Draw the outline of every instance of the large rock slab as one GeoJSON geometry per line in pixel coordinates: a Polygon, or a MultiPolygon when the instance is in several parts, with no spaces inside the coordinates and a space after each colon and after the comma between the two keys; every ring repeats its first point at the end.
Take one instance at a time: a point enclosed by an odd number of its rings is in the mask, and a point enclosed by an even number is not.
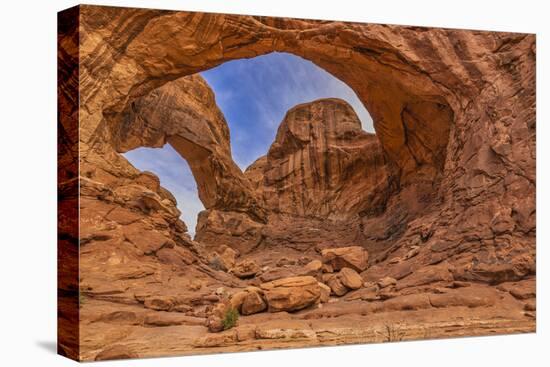
{"type": "Polygon", "coordinates": [[[318,302],[321,296],[321,289],[316,279],[310,276],[285,278],[262,284],[260,287],[264,292],[268,307],[269,312],[288,311],[296,311],[310,306],[318,302]]]}
{"type": "Polygon", "coordinates": [[[236,293],[231,296],[230,303],[233,308],[239,311],[240,314],[245,315],[250,315],[256,313],[261,312],[267,309],[267,305],[264,299],[262,290],[258,288],[254,287],[249,287],[244,290],[236,293]]]}
{"type": "Polygon", "coordinates": [[[330,265],[335,272],[345,267],[353,269],[359,272],[364,271],[368,266],[368,251],[359,246],[351,246],[349,247],[336,248],[322,249],[322,255],[323,263],[330,265]]]}
{"type": "Polygon", "coordinates": [[[350,268],[342,268],[339,273],[334,273],[324,274],[323,277],[324,282],[328,285],[334,294],[338,296],[342,296],[352,290],[357,290],[363,286],[363,280],[359,274],[354,270],[350,268]]]}
{"type": "Polygon", "coordinates": [[[255,276],[261,270],[259,265],[255,261],[246,259],[236,264],[236,266],[229,271],[236,276],[242,279],[250,278],[255,276]]]}
{"type": "Polygon", "coordinates": [[[95,359],[96,361],[109,360],[128,359],[132,359],[139,358],[139,354],[134,351],[128,346],[120,344],[118,344],[106,348],[101,351],[96,355],[95,359]]]}
{"type": "Polygon", "coordinates": [[[177,313],[160,311],[149,314],[145,318],[144,323],[146,326],[157,327],[163,327],[181,325],[198,325],[202,326],[206,324],[206,319],[202,318],[184,315],[177,313]]]}
{"type": "Polygon", "coordinates": [[[241,309],[241,313],[244,315],[250,315],[256,313],[261,312],[267,309],[267,305],[265,301],[259,292],[250,292],[244,300],[241,309]]]}

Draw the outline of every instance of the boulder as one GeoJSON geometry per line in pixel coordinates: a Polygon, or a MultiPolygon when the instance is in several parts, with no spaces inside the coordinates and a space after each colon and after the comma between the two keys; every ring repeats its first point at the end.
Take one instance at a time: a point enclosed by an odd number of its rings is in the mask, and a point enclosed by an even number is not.
{"type": "Polygon", "coordinates": [[[506,282],[518,281],[524,278],[532,270],[527,267],[521,267],[516,264],[510,262],[508,263],[480,263],[469,269],[462,269],[462,271],[457,271],[456,276],[459,280],[474,281],[487,283],[493,285],[497,285],[506,282]]]}
{"type": "Polygon", "coordinates": [[[349,290],[342,282],[340,278],[335,274],[331,274],[323,277],[323,281],[329,286],[333,294],[337,296],[342,296],[346,294],[349,290]]]}
{"type": "Polygon", "coordinates": [[[323,264],[321,269],[323,273],[333,273],[334,271],[334,270],[330,264],[323,264]]]}
{"type": "Polygon", "coordinates": [[[171,311],[175,304],[173,297],[169,296],[152,296],[144,300],[144,307],[150,309],[158,311],[171,311]]]}
{"type": "Polygon", "coordinates": [[[532,279],[528,279],[523,281],[510,283],[503,283],[496,288],[502,291],[509,292],[513,297],[519,300],[525,300],[537,297],[536,296],[536,282],[532,279]]]}
{"type": "Polygon", "coordinates": [[[361,272],[367,269],[368,265],[368,251],[359,246],[350,246],[352,247],[333,248],[325,249],[321,252],[324,265],[325,264],[330,265],[333,270],[337,271],[345,267],[361,272]]]}
{"type": "Polygon", "coordinates": [[[523,300],[533,298],[537,297],[536,296],[536,291],[533,289],[513,288],[510,290],[510,294],[516,298],[516,299],[523,300]]]}
{"type": "Polygon", "coordinates": [[[381,278],[376,284],[377,284],[380,289],[386,288],[387,287],[392,286],[397,284],[397,280],[394,278],[388,276],[388,277],[381,278]]]}
{"type": "Polygon", "coordinates": [[[318,282],[314,277],[308,276],[295,277],[285,278],[262,284],[260,287],[263,291],[268,305],[269,312],[288,311],[296,311],[310,306],[318,302],[321,296],[321,288],[318,282]]]}
{"type": "Polygon", "coordinates": [[[231,297],[230,300],[231,307],[238,310],[240,312],[241,312],[241,308],[243,303],[244,303],[245,298],[248,296],[249,292],[245,290],[234,293],[231,297]]]}
{"type": "Polygon", "coordinates": [[[304,266],[304,275],[310,275],[314,276],[315,275],[320,271],[321,271],[323,265],[321,261],[317,260],[312,260],[304,266]]]}
{"type": "Polygon", "coordinates": [[[231,307],[239,311],[240,314],[245,315],[249,315],[260,312],[266,310],[267,305],[263,297],[263,293],[261,289],[254,287],[249,287],[244,290],[236,293],[232,295],[230,299],[230,303],[231,307]]]}
{"type": "Polygon", "coordinates": [[[331,288],[325,284],[320,282],[319,281],[320,292],[321,290],[320,297],[320,301],[321,303],[325,303],[329,301],[331,290],[331,288]]]}
{"type": "Polygon", "coordinates": [[[350,268],[343,268],[337,273],[331,273],[323,275],[323,279],[327,285],[331,288],[332,292],[333,293],[338,296],[343,296],[351,290],[355,290],[361,288],[363,284],[363,280],[359,274],[354,270],[350,268]]]}
{"type": "Polygon", "coordinates": [[[406,311],[418,310],[431,308],[430,297],[426,294],[412,294],[406,295],[393,297],[388,299],[383,302],[377,302],[373,308],[374,312],[406,311]]]}
{"type": "Polygon", "coordinates": [[[241,315],[249,315],[261,312],[267,309],[267,305],[261,295],[257,292],[249,292],[247,296],[244,299],[241,309],[241,315]]]}
{"type": "Polygon", "coordinates": [[[237,252],[229,247],[224,246],[219,253],[216,251],[210,260],[210,265],[217,270],[228,271],[235,266],[236,259],[237,255],[237,252]]]}
{"type": "Polygon", "coordinates": [[[224,329],[223,323],[221,317],[213,316],[209,316],[211,317],[208,317],[205,324],[209,331],[214,333],[223,331],[224,329]]]}
{"type": "Polygon", "coordinates": [[[367,284],[361,289],[354,292],[349,293],[343,298],[347,301],[361,300],[366,301],[370,301],[368,302],[379,300],[380,298],[378,294],[379,289],[377,285],[371,285],[367,284]]]}
{"type": "Polygon", "coordinates": [[[355,290],[360,288],[363,284],[363,280],[359,274],[354,270],[350,268],[342,268],[337,275],[341,280],[342,284],[351,290],[355,290]]]}
{"type": "Polygon", "coordinates": [[[255,261],[251,260],[243,260],[230,270],[230,272],[241,279],[245,279],[253,277],[261,270],[259,266],[255,261]]]}
{"type": "Polygon", "coordinates": [[[224,330],[223,320],[225,317],[228,311],[234,308],[230,300],[224,298],[223,300],[214,305],[210,311],[206,319],[205,324],[210,332],[220,332],[224,330]]]}
{"type": "Polygon", "coordinates": [[[416,256],[420,253],[420,248],[418,247],[414,247],[411,249],[405,254],[404,259],[405,260],[411,259],[412,258],[416,256]]]}

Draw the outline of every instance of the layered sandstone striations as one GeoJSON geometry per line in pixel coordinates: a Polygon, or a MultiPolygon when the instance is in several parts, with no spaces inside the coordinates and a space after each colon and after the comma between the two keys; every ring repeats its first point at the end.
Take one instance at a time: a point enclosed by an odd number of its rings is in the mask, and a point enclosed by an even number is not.
{"type": "MultiPolygon", "coordinates": [[[[66,127],[78,112],[80,134],[62,134],[67,143],[60,172],[60,189],[80,183],[80,350],[75,355],[85,360],[219,350],[238,350],[392,340],[383,331],[398,328],[404,339],[533,331],[535,323],[535,39],[534,35],[180,12],[80,6],[78,32],[67,32],[60,43],[63,93],[80,81],[79,98],[62,93],[61,126],[66,127]],[[275,51],[292,53],[312,61],[348,84],[373,116],[376,135],[364,133],[352,109],[340,100],[330,99],[299,105],[288,112],[267,155],[242,172],[231,159],[228,128],[206,83],[196,73],[233,59],[253,57],[275,51]],[[158,147],[170,143],[191,165],[206,210],[199,215],[196,239],[189,238],[174,199],[153,174],[136,171],[120,153],[142,146],[158,147]],[[243,314],[236,327],[217,334],[221,315],[233,302],[243,314]],[[73,69],[75,41],[79,49],[79,70],[73,69]],[[74,139],[78,139],[79,173],[74,173],[76,155],[74,139]]],[[[60,287],[75,296],[76,285],[60,287]]],[[[61,197],[61,207],[75,197],[61,197]]]]}
{"type": "Polygon", "coordinates": [[[118,152],[124,152],[140,147],[161,147],[168,143],[188,162],[196,180],[200,198],[206,209],[218,209],[245,212],[257,221],[265,220],[265,214],[253,193],[249,183],[231,157],[229,129],[223,115],[216,105],[213,93],[202,78],[198,74],[173,81],[132,102],[131,108],[124,116],[122,123],[116,126],[113,132],[113,145],[118,152]]]}
{"type": "MultiPolygon", "coordinates": [[[[81,8],[83,33],[100,37],[84,37],[81,46],[82,59],[81,90],[82,115],[81,146],[83,162],[96,144],[112,144],[112,134],[123,121],[134,100],[168,81],[206,69],[232,59],[254,56],[274,51],[290,52],[313,61],[351,86],[368,108],[373,117],[378,138],[387,159],[391,186],[405,194],[387,205],[398,207],[389,224],[365,222],[363,228],[376,227],[376,231],[368,230],[366,235],[375,240],[403,235],[410,220],[432,203],[438,203],[436,214],[424,221],[424,232],[441,231],[441,235],[453,242],[453,232],[465,237],[476,238],[472,246],[481,246],[487,250],[481,262],[490,263],[492,254],[497,261],[509,263],[513,252],[498,244],[506,231],[498,233],[496,242],[485,229],[502,220],[493,216],[498,212],[514,229],[513,240],[503,239],[504,243],[516,243],[532,255],[533,246],[524,242],[534,234],[534,75],[535,43],[532,35],[358,24],[353,23],[282,20],[273,21],[269,18],[145,10],[85,7],[81,8]],[[116,27],[125,21],[132,28],[122,33],[116,27]],[[469,218],[475,218],[475,224],[471,226],[469,218]]],[[[250,229],[247,217],[242,217],[238,222],[250,229]]],[[[412,236],[421,236],[416,229],[412,236]]]]}
{"type": "Polygon", "coordinates": [[[383,211],[390,190],[385,157],[376,136],[362,130],[360,121],[350,105],[340,99],[323,99],[293,107],[286,115],[279,127],[277,135],[266,156],[260,157],[243,173],[253,187],[253,192],[269,215],[267,223],[261,223],[242,213],[235,213],[230,210],[207,210],[199,215],[196,240],[206,244],[225,244],[246,252],[266,246],[292,245],[311,249],[321,240],[336,240],[342,244],[356,240],[356,230],[350,230],[350,224],[358,221],[361,215],[383,211]]]}
{"type": "Polygon", "coordinates": [[[246,170],[246,175],[255,185],[269,211],[303,217],[312,217],[324,219],[347,219],[361,212],[375,208],[383,208],[388,186],[384,155],[375,135],[362,130],[360,121],[351,107],[344,101],[336,99],[324,99],[293,107],[287,114],[279,127],[277,135],[266,156],[260,158],[246,170]]]}

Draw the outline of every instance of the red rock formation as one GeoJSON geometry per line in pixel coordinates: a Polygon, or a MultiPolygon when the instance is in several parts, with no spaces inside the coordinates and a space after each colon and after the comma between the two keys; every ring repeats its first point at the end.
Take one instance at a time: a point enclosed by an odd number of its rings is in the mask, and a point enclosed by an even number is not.
{"type": "Polygon", "coordinates": [[[264,220],[265,215],[251,189],[249,183],[231,157],[230,139],[228,126],[221,112],[216,105],[213,93],[199,74],[182,78],[169,83],[132,103],[131,109],[124,116],[123,122],[115,127],[113,134],[113,145],[118,152],[124,152],[140,147],[161,147],[168,142],[188,162],[196,180],[200,198],[206,209],[218,209],[245,212],[258,221],[264,220]]]}
{"type": "Polygon", "coordinates": [[[363,211],[378,207],[384,208],[388,183],[384,157],[376,136],[362,130],[360,121],[351,107],[346,102],[336,99],[324,99],[296,106],[289,111],[280,125],[275,139],[266,157],[259,158],[245,173],[255,184],[256,189],[263,197],[266,209],[273,212],[305,217],[315,217],[325,219],[347,219],[363,211]]]}
{"type": "MultiPolygon", "coordinates": [[[[64,268],[60,289],[64,295],[63,326],[77,317],[82,328],[75,333],[65,331],[61,341],[67,355],[84,359],[147,356],[215,347],[230,351],[239,341],[279,347],[278,338],[296,338],[296,346],[380,340],[372,326],[396,323],[396,315],[407,310],[411,322],[429,319],[433,336],[484,334],[488,326],[501,333],[534,330],[535,227],[535,39],[534,35],[211,14],[81,6],[72,12],[79,15],[79,27],[66,20],[60,30],[60,146],[60,208],[76,211],[74,189],[80,184],[80,231],[66,219],[60,226],[60,252],[80,261],[80,274],[64,268]],[[194,74],[233,59],[252,57],[274,51],[289,52],[312,61],[348,84],[367,107],[374,120],[376,136],[363,133],[355,115],[347,105],[335,99],[301,105],[289,111],[267,156],[259,159],[243,174],[231,159],[228,129],[207,85],[194,74]],[[195,242],[189,238],[172,195],[160,186],[154,175],[137,171],[119,153],[142,146],[159,147],[169,142],[189,162],[199,186],[199,195],[207,209],[200,214],[195,242]],[[358,289],[357,276],[348,274],[344,297],[317,309],[309,307],[328,297],[325,285],[307,276],[307,302],[295,302],[285,279],[300,274],[311,260],[319,260],[324,249],[354,245],[368,249],[369,267],[360,274],[367,285],[358,289]],[[259,283],[262,278],[278,282],[265,303],[273,310],[301,310],[299,316],[269,318],[259,297],[250,298],[249,312],[258,312],[252,333],[245,324],[216,336],[205,336],[206,326],[199,326],[227,304],[227,293],[259,283]],[[237,249],[246,260],[254,260],[261,268],[252,279],[242,280],[209,264],[211,252],[225,245],[237,249]],[[152,333],[147,329],[182,324],[197,328],[184,342],[169,333],[152,333]],[[81,293],[80,310],[75,310],[77,274],[81,293]],[[80,234],[80,253],[76,253],[74,232],[80,234]],[[285,305],[275,307],[280,287],[285,305]],[[79,131],[63,131],[79,120],[79,131]],[[276,265],[283,256],[295,263],[276,265]],[[456,329],[456,319],[462,320],[462,329],[456,329]],[[329,321],[338,317],[338,329],[329,321]]],[[[407,338],[422,338],[419,324],[407,328],[407,338]]]]}
{"type": "MultiPolygon", "coordinates": [[[[435,210],[444,215],[433,215],[432,230],[482,233],[494,219],[492,213],[503,212],[519,230],[518,235],[532,238],[534,227],[534,53],[534,37],[529,35],[357,24],[352,23],[303,21],[275,21],[264,18],[127,9],[85,7],[81,8],[83,34],[101,34],[100,38],[84,37],[81,47],[82,60],[81,101],[85,107],[82,114],[81,145],[84,166],[94,141],[110,141],[109,137],[123,119],[133,100],[170,80],[206,69],[235,58],[249,57],[273,51],[290,52],[311,60],[350,85],[366,105],[373,117],[377,134],[390,168],[390,181],[406,193],[389,204],[408,217],[424,213],[427,202],[443,203],[435,210]],[[132,26],[132,31],[118,32],[115,27],[123,20],[132,26]],[[467,218],[480,218],[475,227],[470,226],[467,218]]],[[[391,219],[389,224],[376,226],[392,228],[402,234],[407,222],[391,219]]],[[[362,228],[372,226],[368,218],[362,228]]],[[[497,250],[493,243],[482,245],[497,250]]],[[[526,243],[520,237],[511,242],[526,243]]],[[[497,258],[507,257],[505,249],[497,258]]]]}
{"type": "MultiPolygon", "coordinates": [[[[314,247],[321,239],[330,240],[330,235],[319,235],[318,231],[338,233],[349,230],[347,221],[357,221],[361,212],[373,213],[383,211],[389,190],[385,159],[376,136],[362,131],[360,121],[353,110],[346,102],[336,99],[324,99],[297,106],[290,110],[281,123],[277,135],[266,156],[260,158],[246,170],[245,176],[250,182],[265,211],[269,214],[267,224],[260,223],[244,213],[236,213],[230,210],[208,210],[200,214],[197,226],[196,240],[204,244],[232,246],[246,253],[263,244],[282,245],[301,242],[301,247],[314,247]],[[291,234],[293,226],[305,236],[302,240],[291,234]],[[335,230],[335,222],[344,223],[343,228],[335,230]],[[308,235],[303,226],[311,227],[313,233],[308,235]]],[[[343,235],[337,234],[340,243],[345,243],[343,235]]]]}

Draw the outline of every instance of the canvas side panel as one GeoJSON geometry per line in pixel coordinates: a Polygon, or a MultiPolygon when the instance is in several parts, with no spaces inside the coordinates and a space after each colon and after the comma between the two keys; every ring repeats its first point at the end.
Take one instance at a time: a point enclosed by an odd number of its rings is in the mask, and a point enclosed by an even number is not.
{"type": "Polygon", "coordinates": [[[79,165],[78,161],[79,87],[79,7],[74,7],[58,13],[58,169],[58,300],[58,353],[75,360],[79,360],[79,272],[78,209],[78,177],[79,165]]]}

